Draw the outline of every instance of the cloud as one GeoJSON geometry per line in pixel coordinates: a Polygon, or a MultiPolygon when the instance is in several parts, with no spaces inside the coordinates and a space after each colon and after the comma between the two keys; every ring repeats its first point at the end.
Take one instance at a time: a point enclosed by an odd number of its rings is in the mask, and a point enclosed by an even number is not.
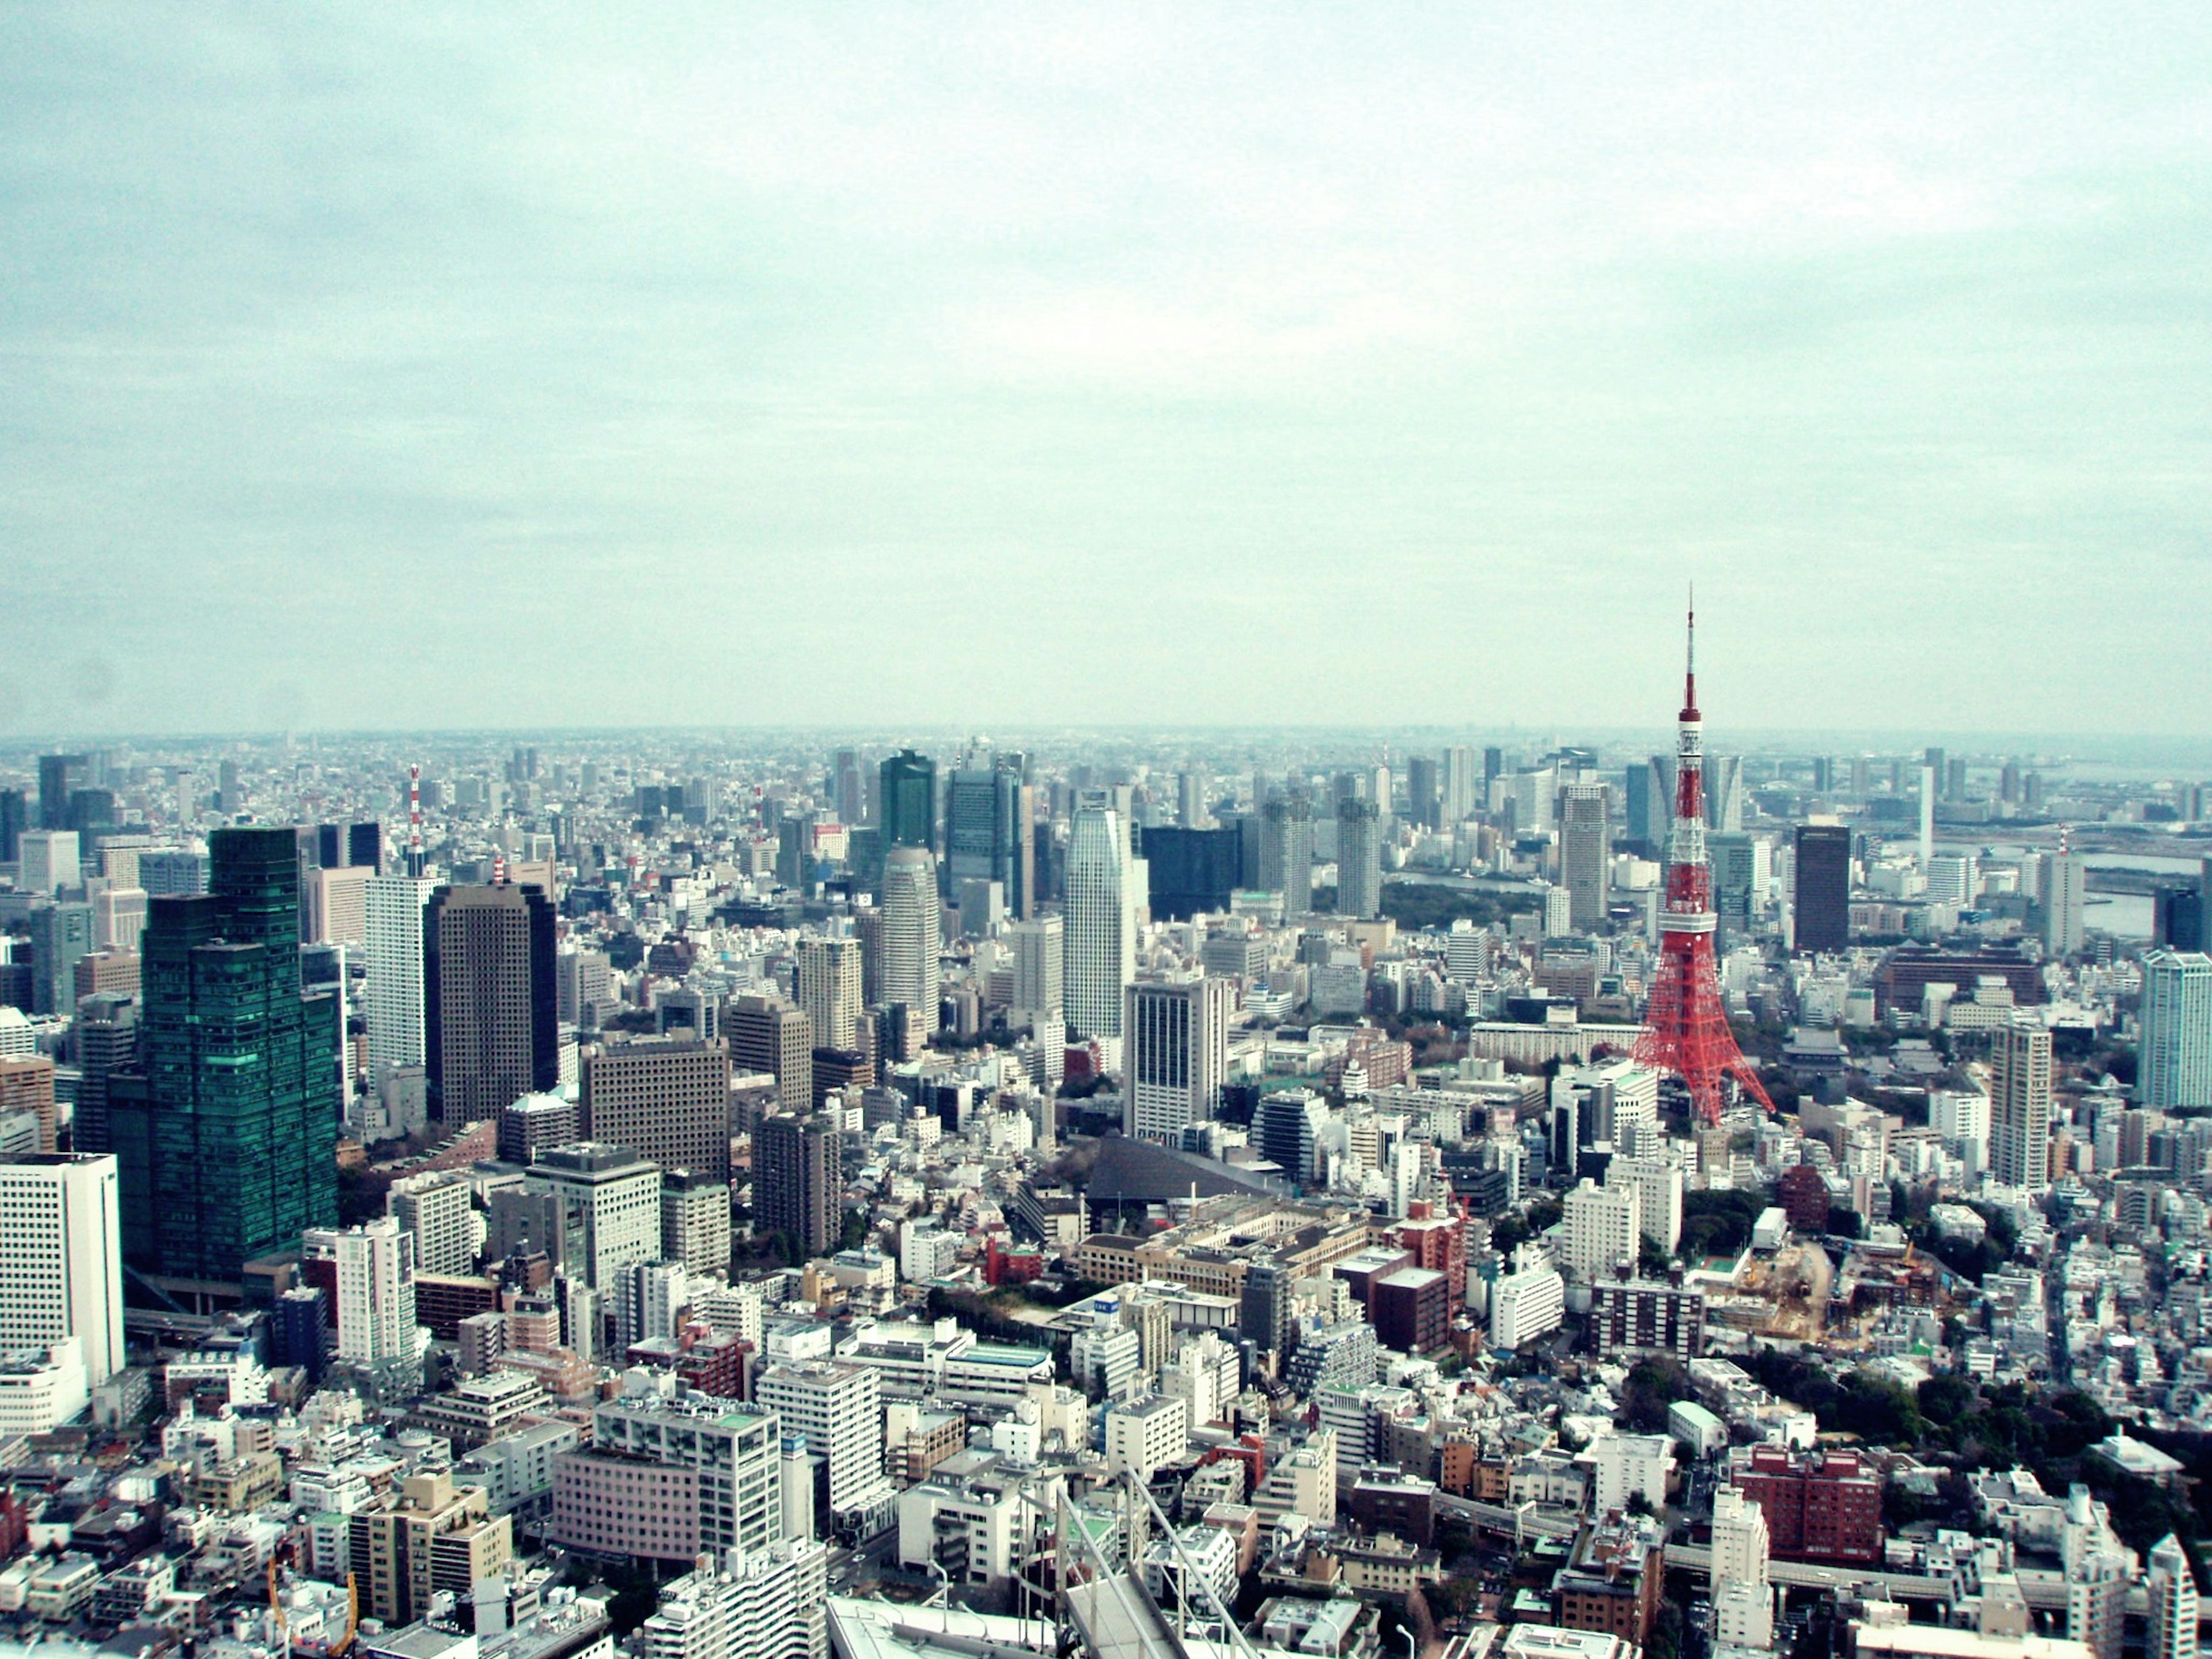
{"type": "Polygon", "coordinates": [[[10,669],[0,730],[157,729],[667,717],[725,720],[1550,720],[1621,725],[1666,707],[1674,594],[1693,570],[1711,597],[1717,690],[1734,653],[1741,707],[1774,724],[2207,730],[2212,671],[2179,623],[2212,599],[2205,514],[2207,19],[2197,7],[1952,9],[1853,17],[1758,8],[1524,12],[1160,7],[549,9],[527,21],[422,9],[18,9],[0,29],[0,540],[9,549],[10,669]],[[2155,704],[2107,660],[2116,640],[2172,649],[2155,704]],[[111,665],[88,700],[77,665],[111,665]]]}

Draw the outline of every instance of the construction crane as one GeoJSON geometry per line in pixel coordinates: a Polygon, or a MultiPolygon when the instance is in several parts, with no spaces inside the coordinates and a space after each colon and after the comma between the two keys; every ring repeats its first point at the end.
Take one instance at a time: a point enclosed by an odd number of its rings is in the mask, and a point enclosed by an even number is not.
{"type": "Polygon", "coordinates": [[[284,1639],[287,1652],[314,1656],[314,1659],[336,1659],[349,1651],[354,1644],[359,1620],[358,1588],[356,1576],[349,1571],[347,1578],[347,1622],[342,1636],[334,1643],[293,1642],[281,1595],[280,1568],[292,1553],[289,1540],[270,1551],[267,1569],[267,1592],[269,1607],[278,1634],[284,1639]]]}

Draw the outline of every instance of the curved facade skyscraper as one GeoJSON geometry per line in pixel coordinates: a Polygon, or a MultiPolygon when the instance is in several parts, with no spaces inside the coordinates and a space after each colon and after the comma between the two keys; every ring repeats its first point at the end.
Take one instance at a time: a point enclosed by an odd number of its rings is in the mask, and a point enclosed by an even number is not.
{"type": "Polygon", "coordinates": [[[1124,990],[1133,978],[1135,930],[1127,830],[1115,809],[1103,805],[1084,804],[1076,811],[1066,857],[1063,941],[1065,1014],[1071,1034],[1118,1040],[1122,1034],[1124,990]]]}
{"type": "Polygon", "coordinates": [[[886,1006],[904,1005],[926,1034],[939,1030],[940,917],[935,859],[927,848],[899,845],[890,849],[885,862],[879,954],[882,1000],[886,1006]]]}

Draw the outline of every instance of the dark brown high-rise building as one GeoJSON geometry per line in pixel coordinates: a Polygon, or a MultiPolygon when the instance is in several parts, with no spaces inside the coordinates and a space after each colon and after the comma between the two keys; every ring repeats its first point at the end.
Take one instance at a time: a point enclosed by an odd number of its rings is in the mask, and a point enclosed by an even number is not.
{"type": "Polygon", "coordinates": [[[737,1000],[728,1018],[732,1061],[738,1072],[774,1074],[778,1082],[778,1103],[785,1113],[805,1114],[813,1104],[812,1066],[813,1025],[806,1013],[778,996],[750,994],[737,1000]]]}
{"type": "Polygon", "coordinates": [[[540,886],[502,883],[490,885],[441,886],[429,900],[424,923],[428,1083],[430,1115],[441,1121],[457,1123],[491,1120],[521,1096],[554,1089],[559,1081],[554,908],[540,886]]]}
{"type": "Polygon", "coordinates": [[[722,1042],[667,1037],[646,1037],[611,1042],[582,1062],[582,1097],[589,1138],[631,1148],[664,1169],[690,1169],[726,1184],[730,1169],[729,1130],[730,1053],[722,1042]]]}
{"type": "Polygon", "coordinates": [[[763,1119],[754,1132],[752,1153],[754,1226],[758,1233],[781,1232],[793,1237],[804,1258],[823,1255],[835,1249],[842,1233],[841,1133],[828,1116],[777,1115],[763,1119]]]}
{"type": "Polygon", "coordinates": [[[134,995],[94,994],[80,1000],[73,1033],[80,1075],[73,1123],[73,1149],[80,1153],[112,1151],[108,1124],[109,1080],[114,1073],[129,1066],[135,1053],[140,1006],[134,995]]]}
{"type": "Polygon", "coordinates": [[[1851,831],[1847,826],[1808,824],[1797,827],[1795,840],[1794,945],[1800,952],[1839,953],[1849,948],[1851,831]]]}

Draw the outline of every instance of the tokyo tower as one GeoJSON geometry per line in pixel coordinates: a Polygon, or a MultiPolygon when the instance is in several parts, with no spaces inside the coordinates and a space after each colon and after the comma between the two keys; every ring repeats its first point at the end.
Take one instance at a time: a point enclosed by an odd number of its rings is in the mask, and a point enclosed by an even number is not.
{"type": "Polygon", "coordinates": [[[1660,958],[1644,1025],[1633,1052],[1637,1061],[1675,1073],[1688,1088],[1696,1115],[1707,1123],[1717,1123],[1723,1109],[1722,1079],[1729,1075],[1771,1113],[1773,1106],[1733,1036],[1721,997],[1712,945],[1716,923],[1705,836],[1701,721],[1694,684],[1694,606],[1688,616],[1688,651],[1685,699],[1679,718],[1674,811],[1667,843],[1660,958]]]}

